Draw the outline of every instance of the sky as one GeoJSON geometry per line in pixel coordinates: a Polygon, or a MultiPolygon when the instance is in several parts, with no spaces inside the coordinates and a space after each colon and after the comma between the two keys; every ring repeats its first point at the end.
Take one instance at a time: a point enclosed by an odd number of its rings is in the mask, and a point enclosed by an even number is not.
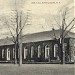
{"type": "MultiPolygon", "coordinates": [[[[28,34],[40,32],[44,31],[48,31],[52,29],[53,25],[55,29],[58,29],[58,26],[57,26],[55,21],[54,20],[55,17],[59,24],[60,22],[61,24],[61,17],[60,12],[61,14],[65,7],[68,7],[69,9],[72,8],[69,12],[68,11],[69,15],[67,17],[69,18],[66,20],[67,24],[73,19],[74,15],[74,10],[72,7],[74,6],[74,0],[0,0],[0,11],[1,9],[0,14],[0,33],[1,37],[0,38],[5,38],[6,36],[10,36],[10,31],[8,29],[7,25],[4,24],[5,20],[5,18],[8,20],[10,25],[12,25],[12,23],[10,23],[11,18],[12,14],[12,10],[17,9],[18,11],[22,11],[25,15],[22,16],[26,16],[28,14],[30,18],[28,20],[30,21],[26,22],[31,25],[25,25],[24,29],[23,30],[23,34],[28,34]],[[15,5],[16,2],[16,7],[15,5]]],[[[12,31],[14,35],[14,33],[16,32],[12,31]]],[[[74,31],[73,29],[72,31],[74,31]]]]}

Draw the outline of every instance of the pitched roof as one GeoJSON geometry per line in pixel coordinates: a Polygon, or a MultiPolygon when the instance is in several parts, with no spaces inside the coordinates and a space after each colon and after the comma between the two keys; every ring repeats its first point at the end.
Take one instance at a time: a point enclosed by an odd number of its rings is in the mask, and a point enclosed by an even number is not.
{"type": "MultiPolygon", "coordinates": [[[[50,30],[52,31],[46,31],[32,34],[26,35],[24,36],[22,40],[24,42],[22,43],[31,42],[42,41],[47,40],[51,40],[55,38],[56,36],[56,38],[60,38],[61,30],[54,30],[56,31],[50,30]],[[54,34],[55,34],[55,35],[54,36],[54,34]]],[[[75,34],[71,32],[69,32],[66,36],[66,38],[73,37],[71,38],[75,38],[75,34]]]]}
{"type": "MultiPolygon", "coordinates": [[[[56,31],[50,30],[52,31],[47,31],[41,32],[30,34],[24,35],[22,39],[22,43],[32,42],[41,41],[47,40],[51,40],[56,37],[56,38],[60,38],[60,34],[61,30],[54,30],[56,31]],[[54,35],[55,32],[55,37],[54,35]]],[[[11,38],[8,38],[4,39],[0,39],[0,46],[3,45],[7,45],[14,44],[11,40],[11,38]]],[[[75,38],[75,33],[69,32],[66,36],[66,38],[70,37],[75,38]]]]}
{"type": "Polygon", "coordinates": [[[13,38],[6,38],[4,39],[0,39],[0,46],[5,45],[7,45],[14,44],[11,39],[13,38]]]}

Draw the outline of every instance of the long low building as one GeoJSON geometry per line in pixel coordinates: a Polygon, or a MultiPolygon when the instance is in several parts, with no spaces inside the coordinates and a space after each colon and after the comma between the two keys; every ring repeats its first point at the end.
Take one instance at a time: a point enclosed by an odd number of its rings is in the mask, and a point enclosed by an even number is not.
{"type": "MultiPolygon", "coordinates": [[[[24,35],[22,39],[22,63],[61,63],[62,56],[62,52],[61,48],[60,39],[61,30],[57,30],[53,31],[53,30],[51,31],[47,31],[41,32],[30,34],[24,35]]],[[[14,63],[15,57],[15,46],[11,39],[12,38],[4,38],[6,39],[1,39],[0,42],[0,61],[1,63],[5,62],[3,63],[7,62],[7,63],[9,62],[14,63]]],[[[75,49],[75,34],[71,32],[69,32],[66,36],[64,40],[64,41],[63,45],[64,43],[65,55],[65,63],[74,63],[75,49]]],[[[16,50],[16,59],[18,63],[19,60],[19,52],[20,51],[16,50]]]]}

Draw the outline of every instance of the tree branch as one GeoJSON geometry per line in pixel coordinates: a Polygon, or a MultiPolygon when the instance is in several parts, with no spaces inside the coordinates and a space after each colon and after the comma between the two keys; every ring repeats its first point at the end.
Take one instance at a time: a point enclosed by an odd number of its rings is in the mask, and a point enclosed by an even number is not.
{"type": "Polygon", "coordinates": [[[14,31],[15,29],[11,26],[9,24],[9,28],[10,26],[14,31]]]}
{"type": "Polygon", "coordinates": [[[61,30],[61,27],[59,23],[57,21],[53,15],[55,22],[56,20],[56,22],[58,26],[58,28],[59,26],[61,30]]]}
{"type": "Polygon", "coordinates": [[[71,24],[74,20],[75,18],[65,27],[64,31],[65,30],[66,32],[66,30],[71,24]]]}
{"type": "Polygon", "coordinates": [[[11,30],[10,29],[9,24],[8,26],[7,21],[6,23],[7,25],[12,37],[13,37],[13,42],[15,42],[15,38],[14,35],[13,35],[11,30]]]}
{"type": "Polygon", "coordinates": [[[74,25],[72,25],[72,26],[64,35],[64,39],[65,37],[68,33],[69,33],[72,28],[73,30],[74,25]]]}
{"type": "Polygon", "coordinates": [[[28,17],[27,17],[24,23],[24,24],[20,30],[18,34],[19,35],[23,29],[26,24],[28,17]]]}

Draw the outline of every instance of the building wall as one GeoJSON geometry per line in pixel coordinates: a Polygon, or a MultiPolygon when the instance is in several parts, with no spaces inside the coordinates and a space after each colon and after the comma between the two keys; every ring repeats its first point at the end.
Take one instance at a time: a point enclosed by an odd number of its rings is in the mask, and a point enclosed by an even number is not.
{"type": "Polygon", "coordinates": [[[13,55],[13,51],[14,45],[3,45],[5,46],[0,46],[0,62],[13,62],[14,60],[13,55]],[[9,56],[7,52],[9,51],[9,56]],[[4,53],[1,52],[4,50],[4,53]],[[8,57],[9,57],[9,58],[8,59],[8,57]]]}
{"type": "Polygon", "coordinates": [[[71,62],[74,62],[75,60],[74,61],[75,55],[75,38],[70,38],[69,43],[70,47],[69,48],[70,52],[70,56],[71,62]]]}
{"type": "MultiPolygon", "coordinates": [[[[35,42],[23,43],[22,46],[22,62],[25,63],[31,63],[42,62],[57,63],[61,63],[61,57],[62,59],[61,52],[62,54],[61,49],[61,47],[59,39],[57,41],[56,39],[54,40],[41,41],[35,42]],[[40,46],[41,53],[39,57],[38,56],[38,46],[40,46]],[[32,50],[33,49],[31,52],[31,46],[32,48],[33,46],[32,50]],[[23,51],[26,50],[26,52],[23,51]],[[33,53],[33,57],[32,55],[33,53]]],[[[14,45],[3,45],[5,46],[0,46],[0,62],[14,62],[15,57],[14,59],[13,55],[14,54],[13,51],[14,45]],[[7,50],[9,47],[10,55],[10,60],[7,59],[7,50]],[[4,58],[2,58],[2,49],[4,49],[4,58]]],[[[66,62],[70,61],[70,62],[74,60],[74,54],[75,48],[73,39],[67,38],[65,40],[64,46],[65,44],[65,60],[66,62]]],[[[19,60],[18,51],[17,49],[16,53],[17,63],[19,60]]]]}
{"type": "MultiPolygon", "coordinates": [[[[32,43],[23,44],[23,52],[22,50],[23,54],[22,52],[23,60],[22,58],[23,62],[23,63],[28,62],[54,62],[52,61],[57,60],[57,57],[54,57],[54,45],[57,44],[58,44],[58,42],[54,40],[50,40],[46,41],[34,42],[33,43],[31,42],[32,43]],[[50,57],[49,55],[48,59],[45,59],[45,46],[48,46],[49,47],[49,51],[50,57]],[[24,59],[24,48],[27,48],[28,50],[28,54],[26,59],[24,59]],[[41,55],[39,59],[38,57],[38,46],[42,47],[41,48],[41,55]],[[31,57],[31,49],[32,45],[34,48],[34,55],[32,59],[31,57]]],[[[58,48],[58,52],[57,53],[59,54],[56,54],[60,57],[58,58],[61,59],[61,50],[59,49],[59,45],[58,48]]]]}

